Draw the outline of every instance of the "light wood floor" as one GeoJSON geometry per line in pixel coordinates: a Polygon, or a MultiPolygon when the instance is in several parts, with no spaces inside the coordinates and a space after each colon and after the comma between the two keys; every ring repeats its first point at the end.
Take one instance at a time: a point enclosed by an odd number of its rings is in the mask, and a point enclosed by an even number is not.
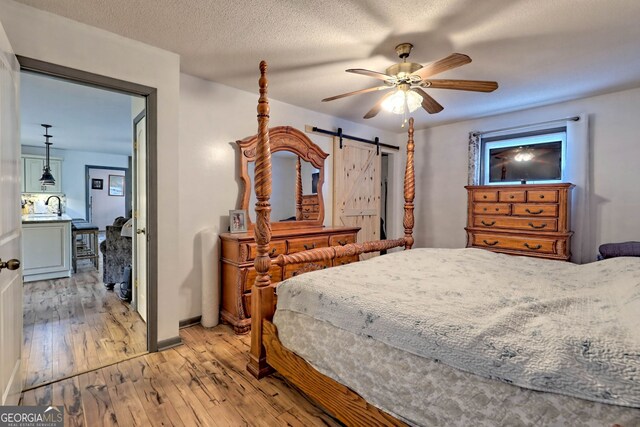
{"type": "Polygon", "coordinates": [[[78,266],[78,273],[69,278],[24,283],[23,352],[23,362],[26,388],[90,370],[120,361],[146,351],[146,325],[137,313],[129,309],[129,305],[120,301],[114,292],[106,290],[101,281],[102,275],[88,264],[78,266]]]}
{"type": "Polygon", "coordinates": [[[23,393],[22,405],[65,405],[65,426],[216,426],[338,426],[339,424],[311,403],[279,377],[271,376],[258,381],[245,370],[249,345],[249,336],[235,336],[229,327],[223,325],[210,329],[195,326],[181,330],[183,345],[158,353],[151,353],[23,393]]]}

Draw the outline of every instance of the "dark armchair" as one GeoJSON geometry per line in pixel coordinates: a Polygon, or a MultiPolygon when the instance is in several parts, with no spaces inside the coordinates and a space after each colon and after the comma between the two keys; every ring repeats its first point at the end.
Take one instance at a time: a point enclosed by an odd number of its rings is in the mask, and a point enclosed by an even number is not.
{"type": "Polygon", "coordinates": [[[112,289],[116,283],[121,283],[125,281],[123,272],[126,266],[132,264],[132,237],[121,237],[122,228],[128,219],[123,217],[117,217],[112,226],[106,226],[106,239],[99,245],[103,256],[103,282],[107,288],[112,289]]]}

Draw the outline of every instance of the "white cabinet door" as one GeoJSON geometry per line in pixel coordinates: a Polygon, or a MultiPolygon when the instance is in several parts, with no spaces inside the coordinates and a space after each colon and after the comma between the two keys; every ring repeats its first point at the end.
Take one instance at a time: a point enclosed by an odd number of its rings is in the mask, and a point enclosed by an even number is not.
{"type": "Polygon", "coordinates": [[[44,186],[44,193],[62,193],[62,161],[57,159],[50,159],[50,168],[51,172],[54,177],[56,184],[53,186],[44,186]]]}
{"type": "Polygon", "coordinates": [[[24,174],[25,192],[30,193],[39,193],[43,191],[40,181],[43,171],[44,160],[40,158],[23,157],[24,165],[24,174]]]}
{"type": "Polygon", "coordinates": [[[43,186],[40,181],[42,175],[45,162],[45,159],[41,157],[35,157],[23,156],[24,182],[23,191],[27,193],[62,193],[62,160],[58,159],[50,159],[50,166],[51,172],[56,182],[56,184],[52,186],[43,186]]]}
{"type": "Polygon", "coordinates": [[[23,274],[25,282],[65,277],[69,277],[71,268],[71,229],[69,221],[61,222],[23,223],[23,236],[22,240],[23,246],[23,274]]]}

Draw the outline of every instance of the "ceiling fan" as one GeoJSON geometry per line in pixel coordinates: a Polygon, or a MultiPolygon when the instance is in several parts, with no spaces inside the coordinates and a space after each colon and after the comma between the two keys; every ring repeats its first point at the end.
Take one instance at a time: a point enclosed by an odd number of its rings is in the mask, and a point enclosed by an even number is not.
{"type": "Polygon", "coordinates": [[[421,106],[430,114],[441,112],[445,108],[423,90],[423,88],[448,89],[483,92],[491,92],[498,88],[498,83],[491,81],[436,79],[431,79],[430,77],[448,70],[456,68],[471,62],[471,58],[465,54],[454,53],[444,58],[423,66],[420,64],[406,61],[414,45],[407,43],[401,43],[395,49],[402,61],[387,68],[384,73],[362,69],[346,69],[347,72],[368,76],[384,81],[383,85],[342,94],[323,99],[323,103],[350,96],[371,92],[396,89],[386,94],[365,114],[364,118],[368,119],[376,116],[382,108],[396,114],[406,114],[414,111],[421,106]]]}

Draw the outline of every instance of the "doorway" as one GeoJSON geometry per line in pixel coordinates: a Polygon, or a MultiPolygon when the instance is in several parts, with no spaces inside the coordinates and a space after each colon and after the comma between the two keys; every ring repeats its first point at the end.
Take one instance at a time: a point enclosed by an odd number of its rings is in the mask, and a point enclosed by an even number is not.
{"type": "MultiPolygon", "coordinates": [[[[156,98],[154,89],[119,81],[26,58],[18,57],[23,71],[71,85],[90,87],[97,91],[108,91],[133,98],[127,113],[129,125],[126,132],[130,152],[125,156],[124,165],[113,166],[108,161],[109,153],[97,151],[97,157],[86,149],[62,159],[62,176],[70,186],[80,184],[85,197],[70,197],[63,188],[60,195],[65,214],[95,226],[100,235],[99,268],[79,264],[76,272],[69,277],[36,282],[31,293],[25,285],[25,326],[32,329],[24,331],[23,363],[29,371],[29,364],[44,362],[43,368],[34,370],[30,380],[27,375],[25,385],[27,389],[116,362],[157,348],[156,269],[155,255],[157,250],[155,239],[148,233],[143,236],[147,257],[137,254],[138,272],[144,267],[146,283],[133,273],[130,279],[124,277],[116,284],[116,288],[128,281],[132,289],[137,282],[138,290],[142,287],[148,304],[143,311],[136,307],[136,293],[131,289],[131,301],[127,303],[113,298],[113,292],[106,288],[105,273],[106,263],[104,231],[119,217],[126,219],[135,214],[131,208],[137,196],[146,199],[150,207],[155,206],[155,194],[146,187],[134,189],[131,176],[134,168],[141,168],[140,162],[134,163],[133,119],[142,111],[146,112],[148,126],[155,126],[156,98]],[[98,194],[118,201],[118,207],[111,211],[107,208],[87,209],[89,204],[95,205],[98,194]],[[32,310],[34,302],[40,295],[51,302],[39,305],[43,310],[32,310]],[[56,305],[56,301],[67,301],[79,295],[79,303],[56,305]],[[70,170],[82,169],[81,175],[77,177],[64,169],[68,165],[70,170]],[[77,163],[78,157],[84,157],[85,162],[77,163]],[[37,323],[38,319],[44,320],[46,326],[37,323]],[[59,351],[47,355],[47,349],[59,351]],[[109,322],[102,322],[100,318],[107,318],[109,322]],[[105,162],[95,161],[100,157],[105,162]],[[31,317],[35,322],[26,322],[31,317]],[[78,202],[83,204],[79,210],[78,202]]],[[[150,139],[144,143],[148,169],[137,174],[155,176],[155,129],[144,133],[150,139]]],[[[155,231],[155,214],[151,214],[151,224],[142,223],[138,217],[129,229],[129,241],[135,240],[135,230],[155,231]]],[[[132,266],[135,249],[129,249],[128,265],[132,266]]],[[[71,245],[81,242],[81,238],[71,235],[71,245]]],[[[94,143],[103,136],[98,133],[91,138],[94,143]]],[[[124,236],[120,229],[118,237],[124,236]]],[[[131,242],[130,248],[137,246],[131,242]]]]}
{"type": "Polygon", "coordinates": [[[111,225],[114,219],[121,216],[126,218],[131,217],[131,203],[132,193],[130,190],[130,172],[129,168],[124,168],[108,166],[90,165],[85,165],[86,189],[86,215],[87,221],[97,226],[100,232],[106,232],[106,225],[111,225]]]}

